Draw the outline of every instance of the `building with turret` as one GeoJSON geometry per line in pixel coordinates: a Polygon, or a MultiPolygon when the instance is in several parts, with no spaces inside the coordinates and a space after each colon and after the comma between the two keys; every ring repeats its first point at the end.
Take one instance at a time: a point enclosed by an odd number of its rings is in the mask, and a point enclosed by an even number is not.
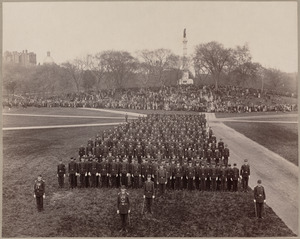
{"type": "Polygon", "coordinates": [[[3,58],[3,62],[5,63],[9,63],[18,64],[22,66],[28,67],[31,66],[35,66],[37,62],[36,59],[36,54],[32,52],[28,52],[27,50],[23,50],[22,52],[12,51],[14,52],[6,51],[4,53],[3,58]]]}
{"type": "Polygon", "coordinates": [[[54,59],[51,57],[50,52],[49,50],[47,53],[47,55],[44,59],[43,64],[47,64],[50,65],[55,64],[54,59]]]}

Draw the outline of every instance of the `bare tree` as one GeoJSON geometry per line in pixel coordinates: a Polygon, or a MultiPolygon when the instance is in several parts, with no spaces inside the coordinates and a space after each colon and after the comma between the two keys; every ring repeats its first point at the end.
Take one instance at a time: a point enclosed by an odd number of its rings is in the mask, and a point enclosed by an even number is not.
{"type": "Polygon", "coordinates": [[[112,84],[114,88],[122,88],[124,83],[127,79],[136,69],[137,63],[136,65],[136,60],[130,53],[123,51],[117,51],[109,50],[111,51],[106,51],[102,52],[100,56],[101,62],[101,67],[103,67],[103,71],[109,76],[113,84],[112,84]]]}
{"type": "Polygon", "coordinates": [[[232,49],[226,49],[222,44],[213,41],[205,44],[201,44],[196,46],[195,52],[193,60],[194,60],[194,67],[197,75],[206,74],[210,74],[213,78],[215,82],[215,87],[217,90],[219,80],[221,75],[228,66],[231,60],[232,54],[232,49]]]}
{"type": "Polygon", "coordinates": [[[143,50],[138,53],[143,71],[146,75],[146,80],[147,82],[151,81],[155,81],[156,83],[161,85],[165,85],[165,81],[166,79],[164,76],[164,71],[168,70],[171,66],[171,61],[173,57],[174,60],[174,54],[168,49],[164,49],[160,48],[162,49],[151,50],[153,51],[147,50],[143,50]]]}
{"type": "Polygon", "coordinates": [[[73,80],[75,84],[77,92],[81,91],[80,90],[80,86],[82,85],[83,74],[87,67],[87,63],[86,59],[83,59],[77,58],[72,62],[67,62],[62,64],[62,67],[64,67],[70,76],[73,80]]]}

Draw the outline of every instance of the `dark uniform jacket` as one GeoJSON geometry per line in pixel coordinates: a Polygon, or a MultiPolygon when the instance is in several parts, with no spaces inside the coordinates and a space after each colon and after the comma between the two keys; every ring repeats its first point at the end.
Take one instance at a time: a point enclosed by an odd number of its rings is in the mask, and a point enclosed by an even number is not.
{"type": "Polygon", "coordinates": [[[45,193],[45,183],[42,179],[41,181],[36,180],[34,186],[34,194],[38,197],[40,197],[44,195],[45,193]]]}
{"type": "Polygon", "coordinates": [[[263,203],[266,198],[265,191],[264,192],[264,187],[262,186],[256,186],[254,189],[254,197],[256,201],[256,202],[261,203],[263,203]]]}
{"type": "Polygon", "coordinates": [[[182,177],[183,176],[182,173],[182,167],[181,166],[177,166],[177,164],[174,168],[174,176],[177,177],[182,177]]]}
{"type": "Polygon", "coordinates": [[[131,167],[131,173],[134,175],[132,176],[137,176],[141,175],[141,165],[137,163],[133,163],[131,167]]]}
{"type": "Polygon", "coordinates": [[[148,182],[147,180],[144,185],[144,194],[146,198],[152,198],[152,197],[154,194],[154,182],[152,181],[148,182]]]}
{"type": "Polygon", "coordinates": [[[75,161],[71,161],[68,166],[68,170],[69,174],[74,174],[78,172],[78,165],[75,161]]]}
{"type": "Polygon", "coordinates": [[[87,173],[88,169],[87,171],[87,166],[88,166],[86,162],[80,162],[78,165],[78,171],[80,174],[84,174],[87,173]]]}
{"type": "Polygon", "coordinates": [[[95,174],[99,172],[99,163],[94,161],[90,163],[92,164],[89,166],[91,166],[90,169],[91,174],[95,174]]]}
{"type": "Polygon", "coordinates": [[[248,177],[250,174],[250,166],[245,164],[243,165],[242,166],[240,171],[240,175],[243,177],[248,177]]]}
{"type": "Polygon", "coordinates": [[[63,164],[59,164],[57,168],[57,174],[60,175],[64,175],[66,172],[65,165],[63,164]]]}
{"type": "Polygon", "coordinates": [[[119,166],[120,164],[116,162],[112,162],[109,164],[109,168],[108,173],[112,176],[117,176],[115,175],[119,174],[119,166]]]}
{"type": "Polygon", "coordinates": [[[99,166],[99,170],[100,168],[99,172],[102,176],[107,175],[108,171],[108,163],[106,161],[102,161],[99,166]]]}
{"type": "Polygon", "coordinates": [[[117,205],[117,209],[118,209],[120,214],[128,214],[128,210],[130,210],[130,204],[129,195],[126,191],[125,194],[119,193],[118,192],[117,205]]]}
{"type": "Polygon", "coordinates": [[[163,184],[167,182],[167,173],[165,169],[158,169],[157,173],[157,177],[158,183],[163,184]]]}
{"type": "Polygon", "coordinates": [[[192,178],[195,177],[195,168],[193,166],[189,166],[187,169],[187,171],[186,175],[188,178],[192,178]]]}
{"type": "Polygon", "coordinates": [[[232,170],[233,178],[232,176],[233,180],[238,180],[239,176],[239,172],[238,168],[233,168],[232,170]]]}
{"type": "Polygon", "coordinates": [[[199,170],[199,174],[201,179],[205,179],[207,176],[207,168],[203,167],[202,166],[199,170]]]}

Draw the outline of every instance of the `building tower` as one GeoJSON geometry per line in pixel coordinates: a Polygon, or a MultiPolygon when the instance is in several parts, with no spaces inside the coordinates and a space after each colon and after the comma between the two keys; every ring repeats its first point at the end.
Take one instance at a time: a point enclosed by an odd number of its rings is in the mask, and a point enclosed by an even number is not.
{"type": "Polygon", "coordinates": [[[188,42],[186,34],[186,29],[184,29],[183,36],[183,51],[182,68],[183,74],[181,79],[179,79],[179,84],[193,84],[193,80],[191,79],[189,79],[189,72],[187,58],[187,42],[188,42]]]}
{"type": "Polygon", "coordinates": [[[50,54],[50,50],[49,52],[48,50],[47,55],[44,59],[44,64],[46,64],[50,65],[54,64],[54,61],[50,54]]]}

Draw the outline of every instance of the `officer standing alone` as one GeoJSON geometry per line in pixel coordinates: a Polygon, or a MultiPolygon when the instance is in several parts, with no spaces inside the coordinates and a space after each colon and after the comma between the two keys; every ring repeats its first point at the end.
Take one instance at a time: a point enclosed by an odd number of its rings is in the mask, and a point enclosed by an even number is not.
{"type": "Polygon", "coordinates": [[[34,186],[34,198],[36,198],[37,206],[37,208],[39,212],[44,210],[43,207],[43,199],[45,199],[45,183],[43,179],[42,181],[42,177],[43,176],[39,175],[36,180],[34,186]]]}

